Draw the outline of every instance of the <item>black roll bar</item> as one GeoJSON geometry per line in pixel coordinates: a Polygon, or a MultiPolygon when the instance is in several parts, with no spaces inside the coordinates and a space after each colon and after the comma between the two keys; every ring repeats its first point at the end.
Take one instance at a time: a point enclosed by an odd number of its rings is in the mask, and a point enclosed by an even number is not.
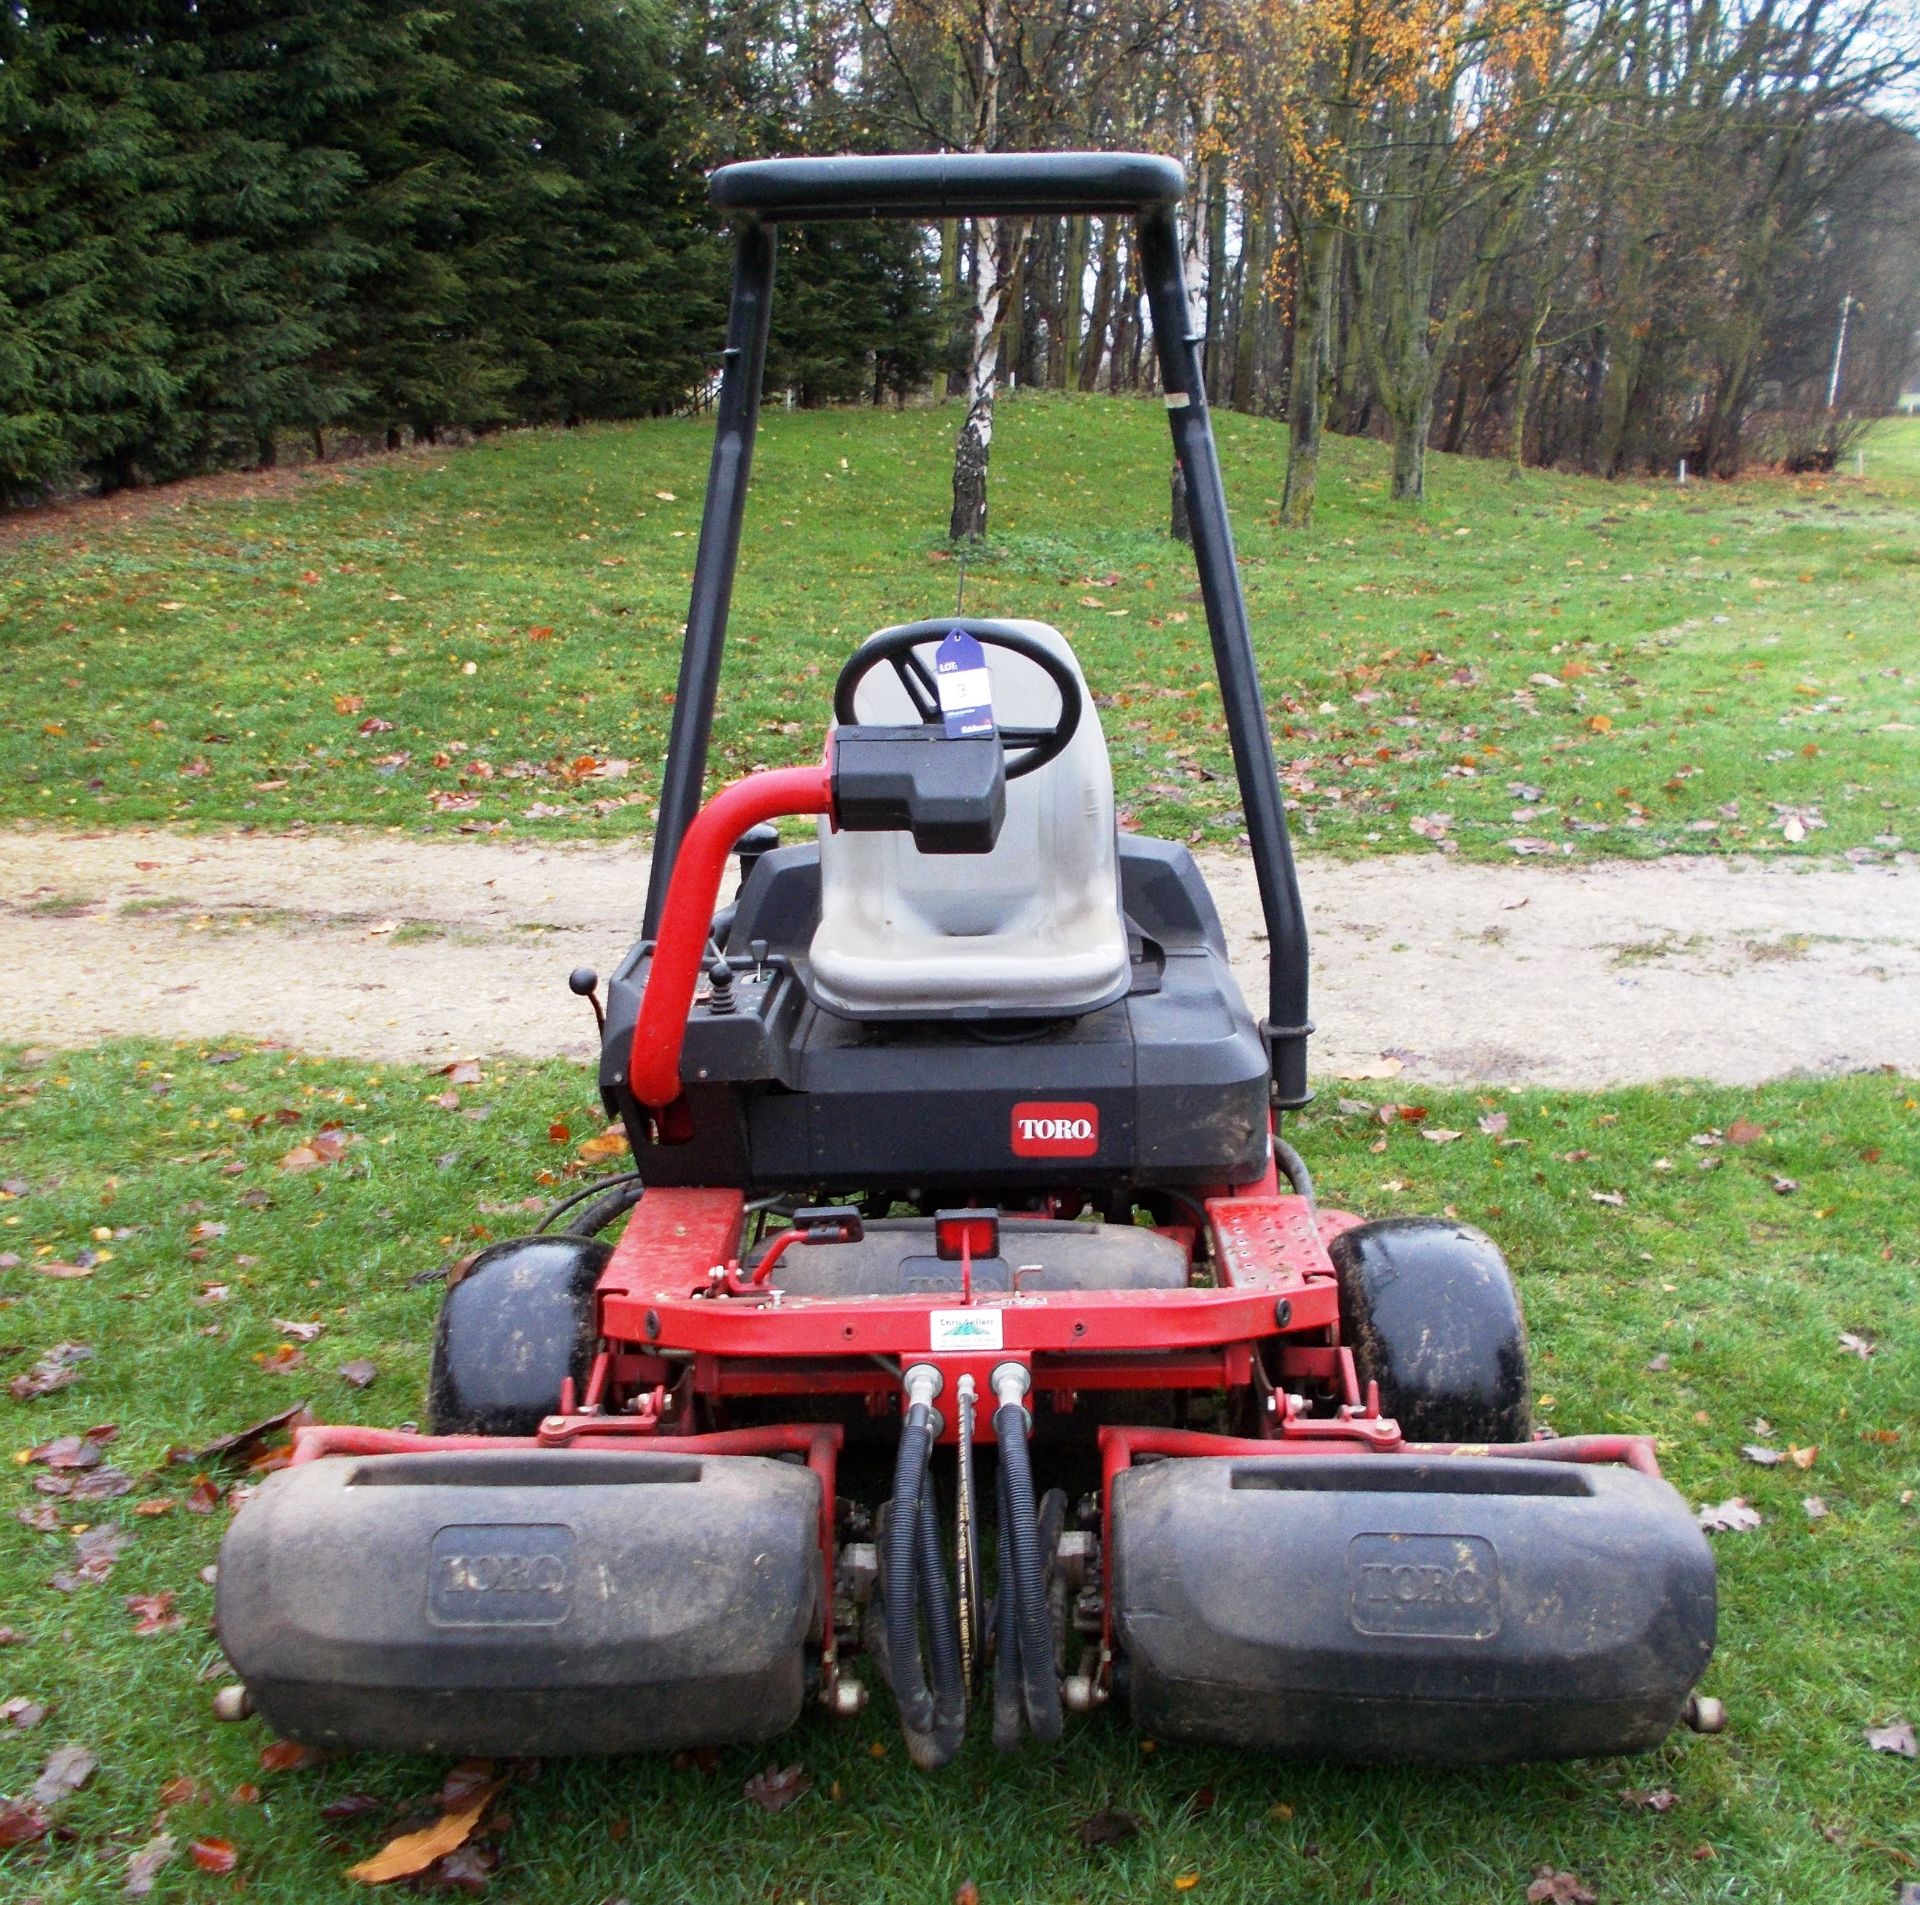
{"type": "Polygon", "coordinates": [[[1139,214],[1150,207],[1177,205],[1186,188],[1182,168],[1170,158],[1142,153],[1079,151],[993,154],[958,153],[876,157],[803,158],[742,162],[714,172],[709,189],[715,206],[769,220],[894,217],[931,220],[962,216],[1013,216],[1058,213],[1139,214]]]}
{"type": "Polygon", "coordinates": [[[1181,166],[1157,154],[1078,152],[779,159],[728,165],[711,176],[712,202],[736,215],[737,247],[718,419],[662,790],[643,933],[656,937],[673,860],[701,798],[763,379],[775,252],[769,224],[799,218],[1006,216],[1093,213],[1134,217],[1175,452],[1184,474],[1196,565],[1269,945],[1269,1012],[1263,1027],[1270,1051],[1274,1101],[1280,1109],[1307,1103],[1308,946],[1304,917],[1203,385],[1198,337],[1192,333],[1175,219],[1185,182],[1181,166]]]}

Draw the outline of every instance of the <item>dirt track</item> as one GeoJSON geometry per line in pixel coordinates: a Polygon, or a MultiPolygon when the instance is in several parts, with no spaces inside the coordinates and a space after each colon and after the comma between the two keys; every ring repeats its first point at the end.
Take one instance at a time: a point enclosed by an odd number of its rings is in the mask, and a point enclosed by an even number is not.
{"type": "MultiPolygon", "coordinates": [[[[1807,868],[1695,859],[1566,867],[1480,867],[1422,854],[1348,864],[1310,861],[1302,871],[1314,941],[1315,1074],[1325,1080],[1397,1060],[1408,1079],[1591,1086],[1686,1075],[1732,1082],[1887,1065],[1920,1075],[1920,866],[1807,868]]],[[[610,967],[635,933],[644,886],[645,854],[580,846],[447,842],[347,833],[288,837],[121,832],[91,836],[12,831],[0,891],[0,1040],[70,1045],[118,1035],[273,1038],[305,1050],[398,1061],[484,1053],[588,1055],[593,1046],[589,1013],[563,986],[571,966],[610,967]]],[[[1265,987],[1257,901],[1245,861],[1209,855],[1205,868],[1222,908],[1242,985],[1258,1005],[1265,987]]]]}

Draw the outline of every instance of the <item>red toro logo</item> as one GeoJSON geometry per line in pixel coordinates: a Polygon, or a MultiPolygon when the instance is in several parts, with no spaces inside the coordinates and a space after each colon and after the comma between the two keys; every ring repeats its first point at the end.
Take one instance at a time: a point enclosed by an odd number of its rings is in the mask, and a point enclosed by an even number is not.
{"type": "Polygon", "coordinates": [[[1015,1155],[1023,1157],[1087,1157],[1096,1153],[1099,1142],[1099,1108],[1091,1102],[1059,1102],[1031,1101],[1015,1104],[1011,1116],[1011,1146],[1015,1155]]]}

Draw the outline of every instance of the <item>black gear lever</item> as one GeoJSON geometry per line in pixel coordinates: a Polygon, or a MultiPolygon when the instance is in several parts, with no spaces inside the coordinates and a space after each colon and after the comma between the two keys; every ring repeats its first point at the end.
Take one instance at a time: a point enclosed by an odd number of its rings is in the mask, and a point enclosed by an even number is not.
{"type": "Polygon", "coordinates": [[[593,1009],[598,1030],[604,1037],[605,1027],[605,1016],[597,990],[599,982],[597,972],[591,967],[582,966],[574,969],[569,975],[567,983],[570,991],[576,995],[588,999],[593,1009]]]}

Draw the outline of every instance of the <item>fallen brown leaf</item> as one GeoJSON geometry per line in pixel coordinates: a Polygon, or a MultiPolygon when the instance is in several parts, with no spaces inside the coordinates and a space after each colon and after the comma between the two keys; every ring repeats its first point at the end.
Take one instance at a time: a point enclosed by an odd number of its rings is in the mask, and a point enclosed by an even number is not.
{"type": "Polygon", "coordinates": [[[1749,1145],[1766,1136],[1765,1127],[1742,1116],[1725,1128],[1723,1135],[1725,1142],[1737,1146],[1749,1145]]]}
{"type": "Polygon", "coordinates": [[[1913,1724],[1904,1720],[1897,1719],[1884,1726],[1866,1728],[1865,1733],[1866,1743],[1875,1751],[1913,1759],[1920,1756],[1920,1746],[1913,1724]]]}
{"type": "Polygon", "coordinates": [[[32,1800],[0,1801],[0,1852],[36,1842],[45,1837],[51,1827],[51,1818],[45,1807],[32,1800]]]}
{"type": "Polygon", "coordinates": [[[122,1895],[131,1898],[144,1898],[150,1895],[159,1873],[174,1857],[177,1844],[171,1834],[156,1833],[146,1844],[128,1855],[122,1895]]]}
{"type": "Polygon", "coordinates": [[[493,1761],[485,1758],[471,1758],[458,1763],[445,1777],[436,1801],[442,1812],[458,1811],[483,1789],[496,1789],[502,1782],[493,1761]]]}
{"type": "Polygon", "coordinates": [[[1787,1459],[1779,1450],[1755,1444],[1743,1444],[1740,1453],[1752,1463],[1764,1467],[1778,1466],[1787,1459]]]}
{"type": "Polygon", "coordinates": [[[1525,1893],[1529,1905],[1597,1905],[1597,1895],[1574,1874],[1542,1865],[1534,1868],[1533,1879],[1525,1893]]]}
{"type": "Polygon", "coordinates": [[[279,1430],[306,1426],[313,1421],[307,1405],[303,1400],[284,1410],[210,1442],[197,1450],[184,1452],[170,1458],[175,1461],[200,1463],[233,1458],[244,1462],[250,1459],[260,1444],[279,1430]]]}
{"type": "Polygon", "coordinates": [[[1738,1532],[1749,1531],[1761,1525],[1762,1517],[1743,1497],[1735,1497],[1716,1505],[1703,1505],[1698,1512],[1699,1526],[1710,1532],[1738,1532]]]}
{"type": "Polygon", "coordinates": [[[69,1435],[56,1438],[29,1451],[29,1461],[44,1464],[54,1471],[71,1471],[93,1467],[102,1461],[101,1443],[105,1438],[97,1438],[91,1433],[84,1435],[69,1435]]]}
{"type": "Polygon", "coordinates": [[[48,1756],[32,1789],[31,1798],[40,1805],[51,1807],[67,1795],[84,1787],[92,1777],[98,1763],[97,1756],[87,1748],[72,1743],[56,1749],[48,1756]]]}
{"type": "Polygon", "coordinates": [[[259,1755],[259,1763],[264,1771],[277,1772],[293,1770],[308,1764],[316,1756],[313,1749],[294,1741],[276,1740],[263,1747],[259,1755]]]}
{"type": "Polygon", "coordinates": [[[340,1366],[337,1374],[355,1389],[364,1389],[375,1381],[379,1373],[377,1365],[368,1359],[356,1359],[340,1366]]]}
{"type": "Polygon", "coordinates": [[[327,1822],[340,1822],[364,1816],[381,1810],[386,1802],[375,1795],[365,1792],[354,1792],[328,1802],[320,1808],[320,1817],[327,1822]]]}
{"type": "Polygon", "coordinates": [[[1124,1843],[1139,1835],[1143,1828],[1143,1821],[1135,1814],[1122,1808],[1104,1808],[1090,1815],[1074,1828],[1075,1835],[1085,1847],[1090,1849],[1124,1843]]]}
{"type": "Polygon", "coordinates": [[[81,1364],[93,1357],[94,1351],[86,1345],[71,1342],[58,1344],[44,1353],[29,1372],[13,1377],[8,1386],[10,1394],[15,1401],[34,1400],[66,1387],[77,1379],[81,1364]]]}
{"type": "Polygon", "coordinates": [[[145,1637],[173,1631],[183,1626],[184,1617],[174,1610],[175,1595],[171,1589],[152,1594],[126,1595],[124,1604],[135,1617],[134,1632],[136,1636],[145,1637]]]}
{"type": "Polygon", "coordinates": [[[423,1829],[399,1835],[372,1857],[347,1868],[346,1877],[364,1884],[381,1884],[418,1875],[446,1855],[456,1850],[472,1835],[496,1789],[491,1783],[474,1794],[466,1804],[423,1829]]]}
{"type": "Polygon", "coordinates": [[[1621,1792],[1620,1797],[1625,1804],[1636,1809],[1661,1813],[1671,1810],[1678,1802],[1677,1795],[1668,1788],[1652,1789],[1626,1789],[1621,1792]]]}
{"type": "Polygon", "coordinates": [[[197,1838],[189,1844],[188,1853],[194,1865],[204,1871],[218,1875],[231,1874],[237,1863],[237,1852],[232,1843],[222,1838],[197,1838]]]}
{"type": "Polygon", "coordinates": [[[785,1768],[769,1767],[744,1782],[743,1795],[768,1813],[778,1813],[791,1807],[811,1789],[813,1782],[803,1765],[796,1763],[785,1768]]]}

